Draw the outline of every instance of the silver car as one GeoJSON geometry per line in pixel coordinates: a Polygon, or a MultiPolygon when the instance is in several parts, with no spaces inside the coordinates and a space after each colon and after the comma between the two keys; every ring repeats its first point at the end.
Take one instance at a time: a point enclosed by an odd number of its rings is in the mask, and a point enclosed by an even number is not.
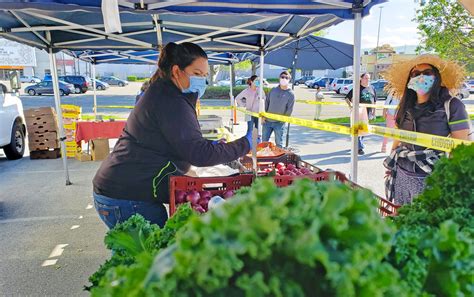
{"type": "Polygon", "coordinates": [[[461,88],[459,90],[457,95],[461,100],[464,99],[468,99],[470,95],[470,86],[468,84],[464,83],[463,83],[461,88]]]}

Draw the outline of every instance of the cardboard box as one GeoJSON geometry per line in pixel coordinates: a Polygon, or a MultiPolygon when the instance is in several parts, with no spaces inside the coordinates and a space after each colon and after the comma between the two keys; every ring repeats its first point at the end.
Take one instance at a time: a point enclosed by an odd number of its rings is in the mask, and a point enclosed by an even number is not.
{"type": "Polygon", "coordinates": [[[55,149],[53,150],[45,150],[31,151],[30,154],[30,159],[56,159],[61,157],[60,149],[55,149]]]}
{"type": "Polygon", "coordinates": [[[103,160],[108,156],[110,151],[109,146],[109,140],[107,139],[93,139],[95,140],[91,140],[91,150],[92,160],[96,161],[103,160]]]}
{"type": "Polygon", "coordinates": [[[78,152],[77,154],[76,152],[75,158],[80,161],[83,162],[92,161],[92,157],[91,155],[84,152],[78,152]]]}
{"type": "Polygon", "coordinates": [[[25,118],[32,118],[46,116],[55,118],[56,117],[56,113],[54,109],[51,107],[40,107],[38,108],[34,108],[26,110],[24,110],[24,114],[25,118]]]}
{"type": "Polygon", "coordinates": [[[26,117],[25,119],[28,130],[35,129],[37,128],[35,127],[43,127],[47,126],[49,131],[50,130],[58,131],[58,127],[57,122],[55,117],[51,115],[44,115],[42,116],[30,117],[26,117]]]}
{"type": "Polygon", "coordinates": [[[56,121],[55,121],[51,123],[44,123],[38,122],[30,123],[30,125],[27,125],[27,130],[29,134],[41,134],[49,132],[56,132],[58,131],[58,127],[56,121]]]}

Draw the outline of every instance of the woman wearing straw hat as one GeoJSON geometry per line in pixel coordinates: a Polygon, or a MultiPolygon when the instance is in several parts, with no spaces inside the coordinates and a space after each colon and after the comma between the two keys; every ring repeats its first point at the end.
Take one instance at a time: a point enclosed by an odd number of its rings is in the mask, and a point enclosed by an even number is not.
{"type": "MultiPolygon", "coordinates": [[[[454,62],[443,60],[437,56],[426,54],[417,57],[411,60],[395,64],[383,75],[388,81],[388,89],[401,99],[396,116],[396,125],[399,129],[467,140],[469,136],[471,124],[464,105],[461,101],[450,94],[459,88],[464,79],[464,69],[454,62]]],[[[444,153],[440,151],[403,142],[394,140],[391,155],[384,161],[384,165],[388,170],[385,184],[387,198],[400,205],[409,203],[424,189],[424,179],[431,173],[434,164],[444,153]]]]}

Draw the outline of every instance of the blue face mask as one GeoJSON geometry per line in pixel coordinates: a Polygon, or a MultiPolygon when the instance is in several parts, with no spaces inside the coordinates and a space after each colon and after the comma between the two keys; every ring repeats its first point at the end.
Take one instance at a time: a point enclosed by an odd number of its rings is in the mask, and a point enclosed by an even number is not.
{"type": "Polygon", "coordinates": [[[256,79],[255,81],[254,79],[254,83],[256,87],[259,87],[260,85],[260,80],[256,79]]]}
{"type": "Polygon", "coordinates": [[[194,76],[190,76],[183,71],[188,77],[190,81],[190,86],[186,89],[182,90],[183,93],[198,93],[198,98],[201,98],[204,94],[207,87],[207,81],[206,77],[194,76]]]}
{"type": "Polygon", "coordinates": [[[407,86],[408,89],[410,89],[414,90],[417,94],[424,95],[428,93],[431,89],[434,83],[435,79],[435,77],[431,75],[418,75],[418,76],[411,78],[407,86]]]}

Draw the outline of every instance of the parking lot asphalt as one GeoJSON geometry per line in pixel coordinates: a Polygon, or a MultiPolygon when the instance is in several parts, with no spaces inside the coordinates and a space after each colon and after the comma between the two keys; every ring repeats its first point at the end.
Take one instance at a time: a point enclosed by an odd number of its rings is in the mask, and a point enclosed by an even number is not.
{"type": "MultiPolygon", "coordinates": [[[[21,160],[7,161],[0,149],[0,244],[0,296],[87,296],[82,287],[88,284],[88,278],[110,254],[104,247],[103,240],[106,229],[96,214],[92,202],[92,186],[91,181],[101,162],[80,162],[74,159],[68,160],[72,185],[66,187],[61,160],[30,160],[27,155],[21,160]]],[[[302,127],[290,126],[290,144],[304,160],[324,169],[329,168],[347,173],[350,171],[350,137],[342,135],[302,127]]],[[[388,155],[380,152],[381,137],[371,135],[366,137],[366,154],[360,157],[359,167],[359,184],[372,190],[379,195],[383,195],[383,181],[384,169],[381,162],[388,155]]],[[[98,92],[99,104],[110,105],[133,104],[138,84],[133,84],[124,88],[114,87],[102,93],[98,92]]],[[[74,95],[62,98],[62,102],[81,105],[85,113],[92,113],[92,93],[81,95],[74,95]]],[[[55,106],[52,96],[21,96],[25,109],[40,106],[55,106]]],[[[348,116],[348,108],[344,106],[323,106],[322,118],[348,116]]],[[[303,104],[296,104],[293,116],[311,119],[314,114],[314,107],[303,104]]],[[[295,92],[297,99],[312,99],[315,91],[298,86],[295,92]]],[[[245,135],[246,126],[243,115],[238,115],[239,124],[233,128],[237,137],[245,135]]],[[[217,111],[203,110],[201,114],[216,114],[222,116],[224,123],[229,124],[230,111],[217,111]]],[[[327,92],[325,101],[341,102],[342,97],[327,92]]],[[[203,105],[226,105],[227,100],[207,101],[203,105]]],[[[131,111],[125,110],[117,113],[125,117],[131,111]]],[[[474,104],[472,95],[465,103],[474,104]]]]}

